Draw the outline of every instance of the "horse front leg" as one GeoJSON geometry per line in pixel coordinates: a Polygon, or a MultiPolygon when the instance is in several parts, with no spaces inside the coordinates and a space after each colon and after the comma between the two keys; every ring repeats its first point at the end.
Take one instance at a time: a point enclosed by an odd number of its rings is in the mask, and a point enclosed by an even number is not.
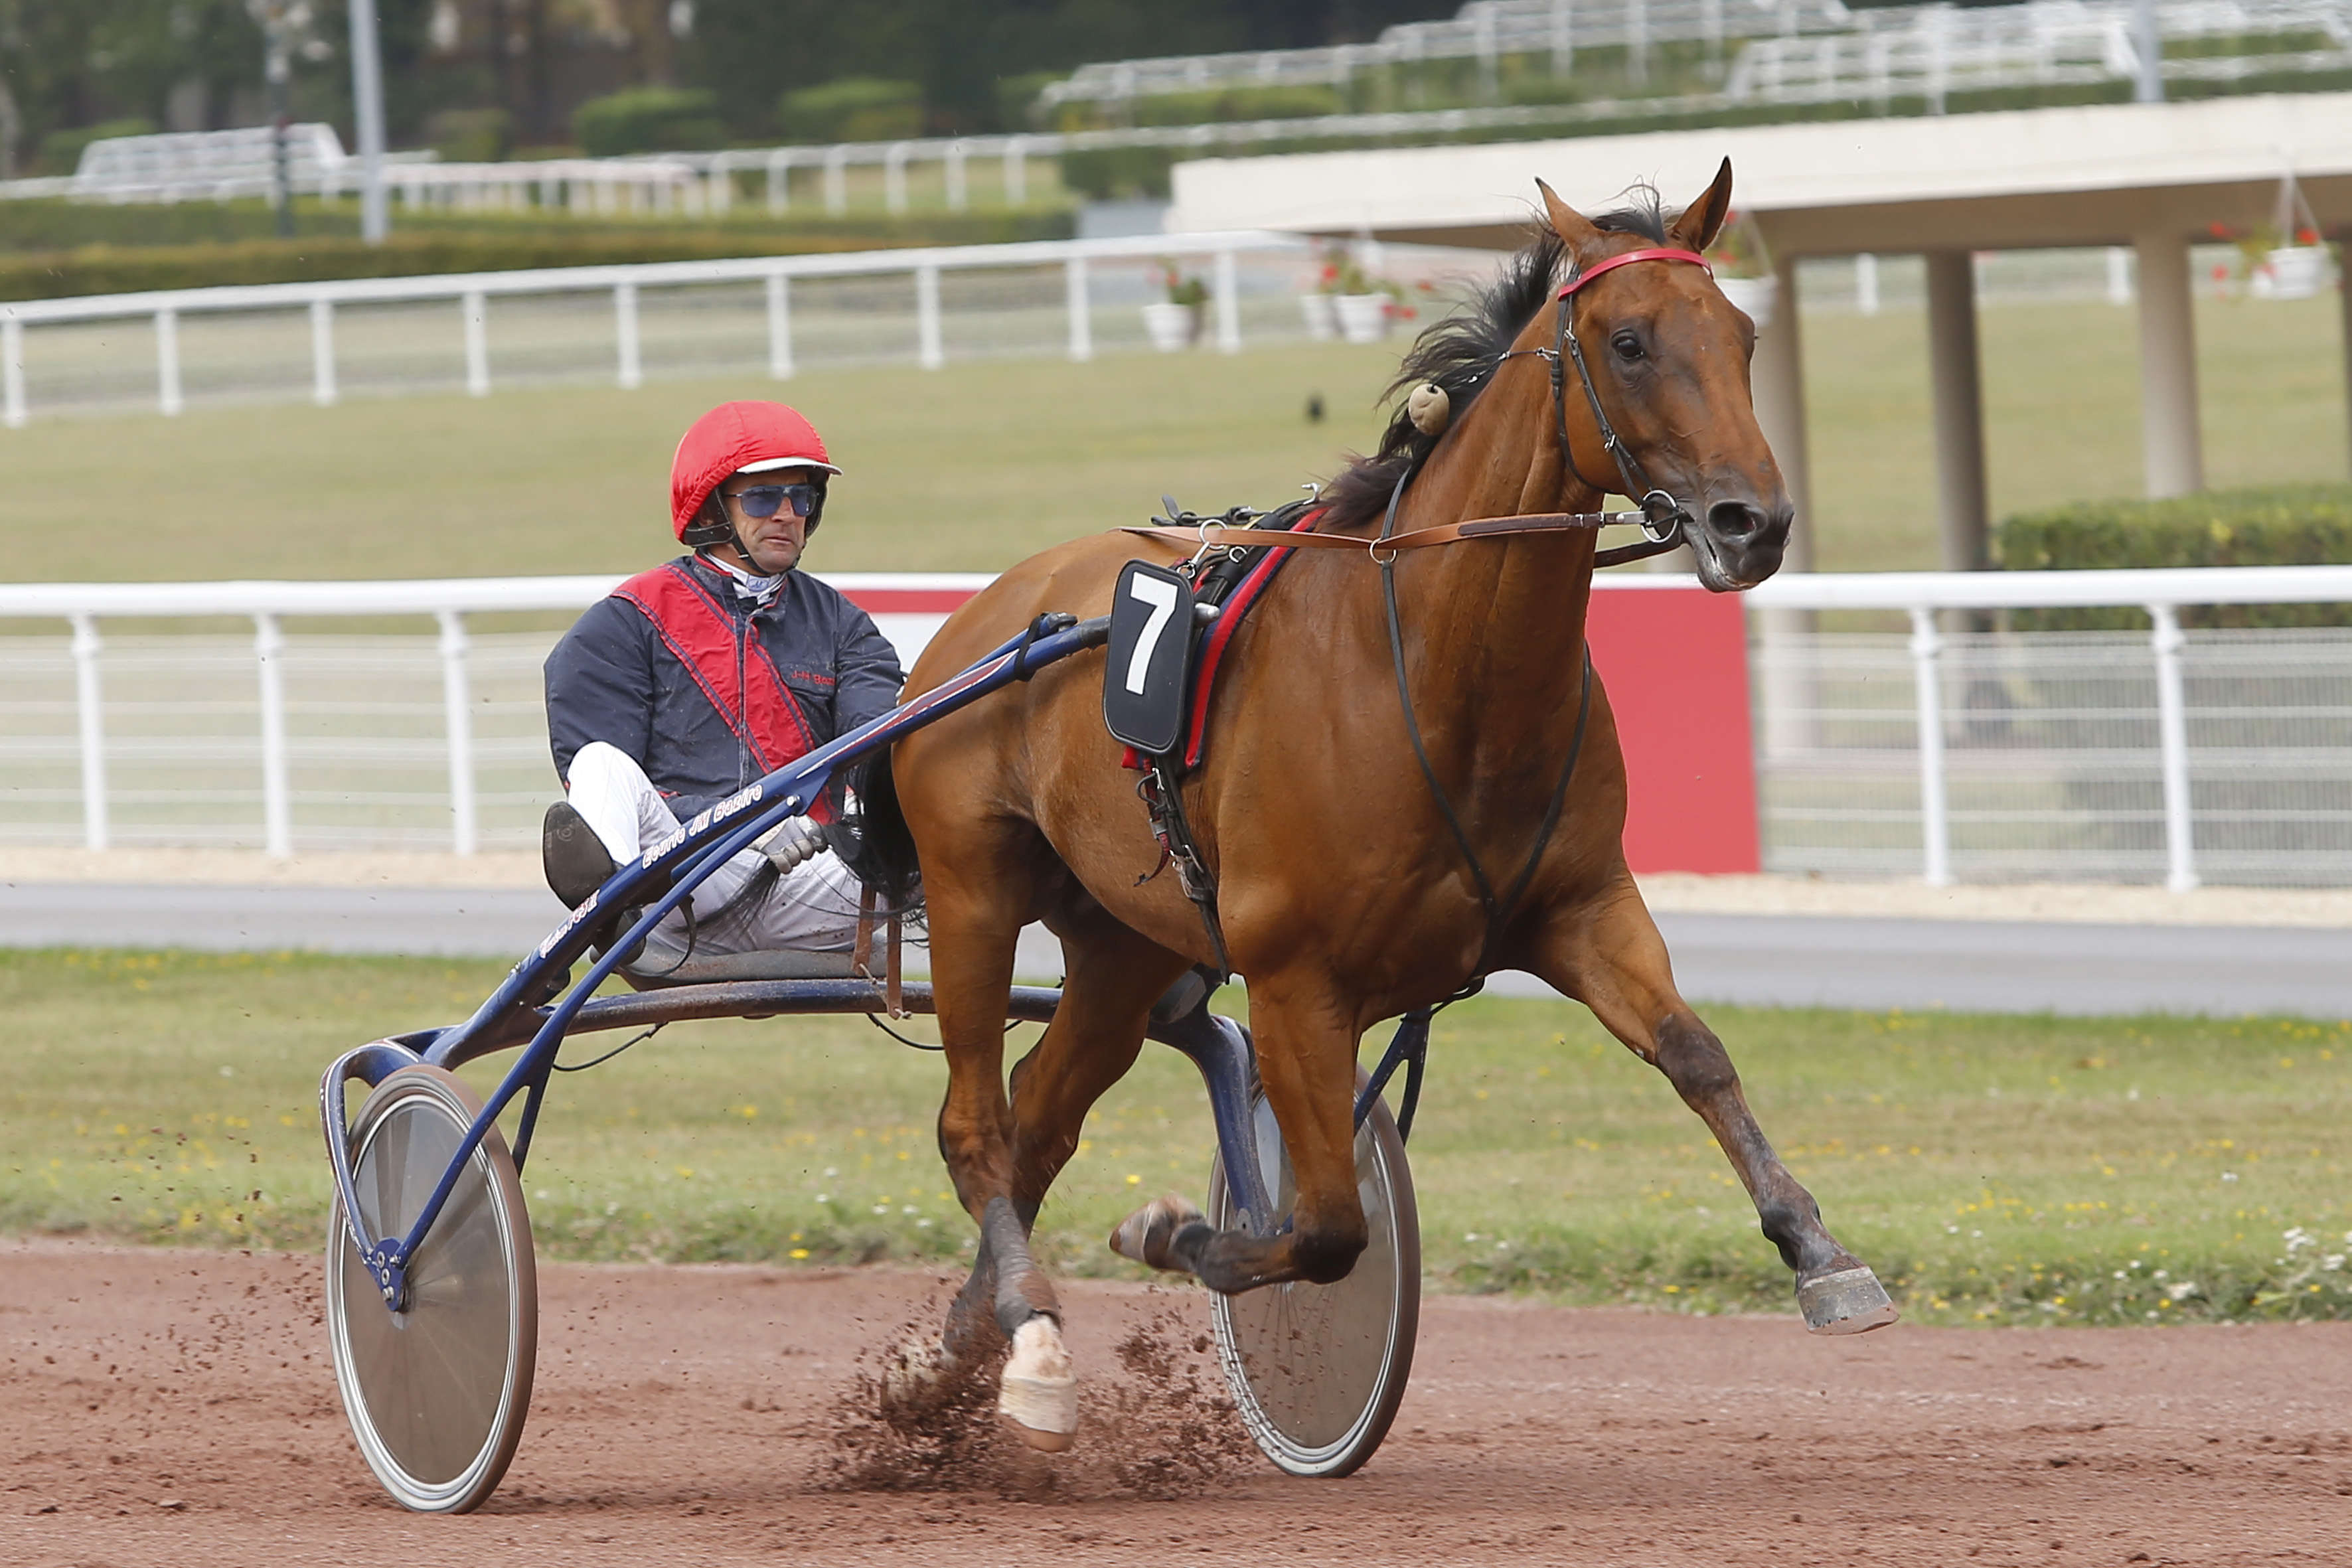
{"type": "Polygon", "coordinates": [[[1722,1043],[1677,994],[1664,942],[1629,878],[1597,903],[1556,914],[1538,933],[1525,959],[1528,967],[1557,989],[1585,1003],[1611,1033],[1660,1071],[1706,1124],[1755,1204],[1764,1234],[1795,1274],[1798,1301],[1809,1329],[1821,1333],[1856,1333],[1894,1323],[1897,1312],[1874,1274],[1835,1239],[1823,1224],[1817,1202],[1783,1165],[1748,1107],[1737,1072],[1722,1043]]]}
{"type": "Polygon", "coordinates": [[[1290,1226],[1282,1235],[1261,1237],[1240,1229],[1219,1231],[1187,1200],[1172,1195],[1156,1201],[1124,1220],[1109,1239],[1114,1251],[1154,1268],[1193,1275],[1213,1289],[1228,1294],[1296,1279],[1326,1284],[1346,1278],[1370,1237],[1357,1183],[1353,1111],[1356,1052],[1360,1032],[1335,987],[1324,983],[1297,984],[1278,977],[1252,984],[1250,1000],[1259,1076],[1291,1162],[1296,1187],[1290,1226]]]}

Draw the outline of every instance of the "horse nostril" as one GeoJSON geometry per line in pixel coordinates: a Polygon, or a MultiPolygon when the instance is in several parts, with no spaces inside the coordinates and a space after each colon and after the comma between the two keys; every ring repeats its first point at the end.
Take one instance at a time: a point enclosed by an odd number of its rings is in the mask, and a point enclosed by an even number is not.
{"type": "Polygon", "coordinates": [[[1734,500],[1720,500],[1710,506],[1707,512],[1707,524],[1710,531],[1719,538],[1731,542],[1744,541],[1761,533],[1768,527],[1769,518],[1763,510],[1748,502],[1734,500]]]}

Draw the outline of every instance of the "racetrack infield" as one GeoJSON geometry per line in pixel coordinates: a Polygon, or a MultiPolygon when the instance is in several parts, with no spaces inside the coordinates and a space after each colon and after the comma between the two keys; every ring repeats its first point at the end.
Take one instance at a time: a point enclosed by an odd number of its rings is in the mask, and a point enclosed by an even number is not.
{"type": "Polygon", "coordinates": [[[909,1563],[1445,1562],[1711,1564],[2271,1564],[2352,1561],[2352,1322],[2137,1330],[1893,1330],[1852,1342],[1809,1339],[1793,1317],[1708,1319],[1453,1296],[1427,1301],[1412,1386],[1388,1445],[1357,1478],[1332,1483],[1287,1480],[1249,1454],[1185,1497],[1139,1474],[1182,1439],[1114,1351],[1135,1331],[1182,1351],[1207,1315],[1194,1292],[1078,1280],[1064,1288],[1092,1426],[1072,1456],[979,1468],[948,1491],[842,1491],[843,1393],[898,1328],[944,1297],[940,1277],[910,1271],[544,1266],[539,1384],[520,1457],[483,1512],[457,1520],[404,1515],[380,1493],[349,1440],[326,1362],[316,1258],[0,1241],[0,1563],[70,1565],[279,1562],[348,1564],[909,1563]]]}

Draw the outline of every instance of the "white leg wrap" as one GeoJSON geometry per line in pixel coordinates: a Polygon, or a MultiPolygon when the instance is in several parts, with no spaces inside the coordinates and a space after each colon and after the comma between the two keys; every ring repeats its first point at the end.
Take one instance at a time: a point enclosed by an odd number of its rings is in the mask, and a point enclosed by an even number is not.
{"type": "Polygon", "coordinates": [[[1013,1352],[1002,1376],[998,1409],[1015,1425],[1031,1447],[1046,1451],[1061,1451],[1072,1446],[1077,1424],[1076,1380],[1057,1324],[1050,1318],[1040,1314],[1023,1323],[1013,1336],[1013,1352]]]}

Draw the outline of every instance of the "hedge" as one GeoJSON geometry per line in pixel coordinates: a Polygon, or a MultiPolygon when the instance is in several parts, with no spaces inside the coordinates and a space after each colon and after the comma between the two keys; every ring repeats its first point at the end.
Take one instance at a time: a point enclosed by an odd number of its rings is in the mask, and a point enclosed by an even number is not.
{"type": "MultiPolygon", "coordinates": [[[[709,235],[746,253],[794,249],[814,242],[856,242],[873,248],[912,244],[956,245],[1066,237],[1073,231],[1069,214],[1046,211],[866,213],[835,216],[805,204],[783,215],[769,215],[753,194],[723,216],[696,218],[571,216],[560,213],[393,208],[394,235],[444,234],[480,238],[521,238],[558,245],[575,239],[610,240],[646,236],[709,235]]],[[[273,238],[276,215],[262,199],[167,205],[113,205],[45,198],[0,202],[0,257],[10,251],[68,251],[93,245],[131,249],[273,238]]],[[[304,240],[359,235],[357,203],[324,204],[306,198],[297,200],[297,232],[304,240]]]]}
{"type": "Polygon", "coordinates": [[[610,157],[642,153],[713,150],[726,146],[729,138],[714,94],[709,90],[646,87],[631,89],[586,101],[574,111],[572,123],[576,142],[588,157],[610,157]]]}
{"type": "Polygon", "coordinates": [[[785,137],[795,142],[825,142],[906,139],[920,135],[924,120],[920,88],[914,82],[864,77],[850,77],[783,93],[778,103],[777,119],[785,137]]]}
{"type": "Polygon", "coordinates": [[[613,229],[583,233],[557,221],[513,233],[418,229],[395,233],[381,247],[370,247],[352,235],[255,240],[201,246],[131,247],[96,246],[44,253],[0,254],[0,301],[234,285],[860,250],[936,244],[979,244],[1069,237],[1072,218],[1064,215],[961,215],[958,221],[927,223],[919,232],[873,224],[861,229],[849,219],[793,233],[744,229],[649,227],[640,232],[613,229]]]}
{"type": "MultiPolygon", "coordinates": [[[[2352,484],[2313,485],[2207,492],[2167,500],[2083,502],[2011,517],[2000,524],[1994,542],[1997,563],[2005,571],[2352,563],[2352,484]]],[[[2352,605],[2183,606],[2185,626],[2263,627],[2352,625],[2352,605]]],[[[2012,611],[2010,624],[2023,629],[2135,629],[2147,626],[2146,615],[2137,610],[2012,611]]]]}

